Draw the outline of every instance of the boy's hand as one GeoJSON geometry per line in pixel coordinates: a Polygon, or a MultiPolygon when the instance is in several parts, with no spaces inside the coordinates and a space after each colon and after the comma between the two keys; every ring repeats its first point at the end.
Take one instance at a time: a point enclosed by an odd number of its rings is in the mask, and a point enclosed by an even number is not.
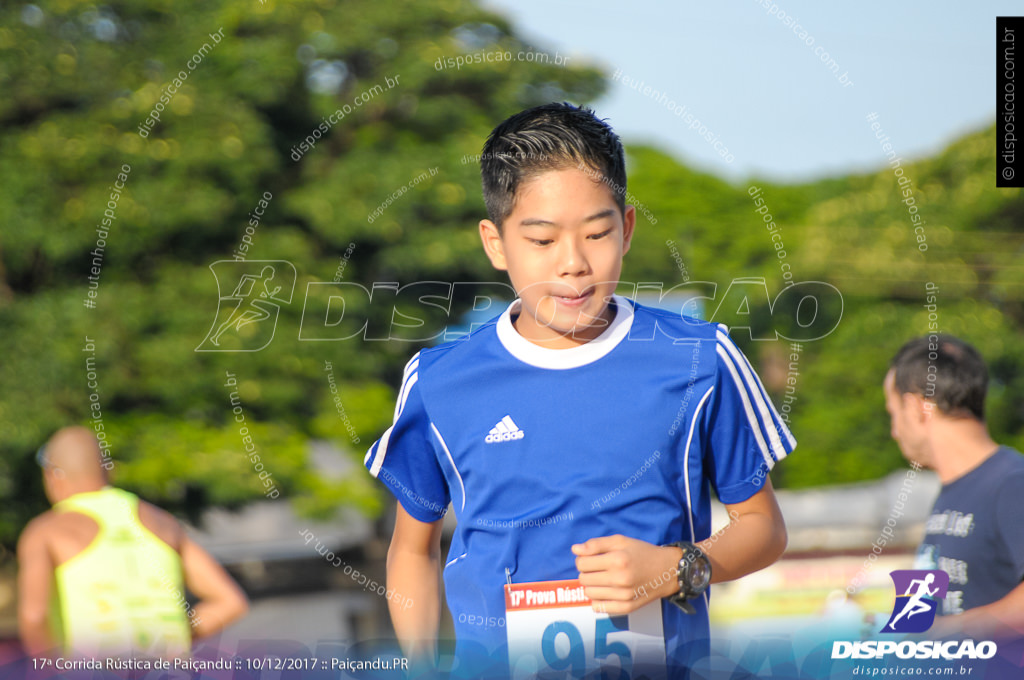
{"type": "MultiPolygon", "coordinates": [[[[583,543],[572,546],[580,581],[595,610],[613,615],[627,614],[654,600],[670,596],[678,592],[677,572],[683,549],[656,545],[619,535],[591,539],[583,543]]],[[[715,534],[697,544],[712,563],[713,573],[712,584],[732,580],[766,567],[777,559],[785,549],[787,536],[784,522],[775,497],[770,479],[766,478],[763,487],[747,500],[725,506],[731,521],[715,534]]],[[[1014,602],[1013,611],[1024,611],[1024,583],[1019,587],[1021,600],[1014,602]]]]}
{"type": "Polygon", "coordinates": [[[594,538],[571,547],[576,557],[576,566],[580,573],[579,579],[592,603],[594,611],[617,615],[629,614],[650,602],[678,592],[677,569],[683,551],[679,548],[658,546],[639,540],[620,535],[594,538]]]}

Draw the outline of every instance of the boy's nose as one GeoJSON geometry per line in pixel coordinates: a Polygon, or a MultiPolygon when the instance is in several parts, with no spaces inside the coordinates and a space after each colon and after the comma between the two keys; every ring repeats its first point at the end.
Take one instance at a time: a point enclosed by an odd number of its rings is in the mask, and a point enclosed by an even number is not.
{"type": "Polygon", "coordinates": [[[588,263],[581,247],[573,239],[567,239],[563,244],[560,250],[559,267],[559,275],[564,276],[579,276],[588,273],[589,269],[588,263]]]}

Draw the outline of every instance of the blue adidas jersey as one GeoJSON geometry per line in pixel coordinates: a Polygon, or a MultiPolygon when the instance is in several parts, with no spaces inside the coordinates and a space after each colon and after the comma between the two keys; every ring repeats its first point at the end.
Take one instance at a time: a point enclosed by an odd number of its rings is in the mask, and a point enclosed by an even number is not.
{"type": "MultiPolygon", "coordinates": [[[[504,584],[578,578],[570,546],[594,537],[621,534],[659,545],[708,538],[711,528],[710,489],[726,504],[747,500],[761,488],[768,470],[797,444],[772,405],[752,367],[721,326],[646,307],[616,295],[614,322],[595,340],[572,349],[545,349],[521,337],[511,324],[519,303],[461,340],[420,351],[406,367],[392,425],[369,450],[364,461],[371,474],[385,483],[409,514],[425,523],[442,519],[451,501],[458,523],[444,570],[447,600],[456,631],[456,658],[483,651],[501,657],[507,632],[494,622],[505,621],[504,584]]],[[[706,595],[690,617],[665,600],[661,603],[667,659],[678,670],[707,653],[708,617],[706,595]]]]}

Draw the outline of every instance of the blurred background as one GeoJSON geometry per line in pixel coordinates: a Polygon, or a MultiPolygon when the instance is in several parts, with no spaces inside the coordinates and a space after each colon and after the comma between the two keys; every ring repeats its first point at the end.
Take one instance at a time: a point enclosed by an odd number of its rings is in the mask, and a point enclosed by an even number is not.
{"type": "Polygon", "coordinates": [[[1010,2],[861,4],[856,7],[758,1],[737,5],[587,2],[350,1],[60,2],[0,5],[0,598],[0,651],[8,658],[16,652],[14,545],[27,520],[48,508],[32,453],[59,427],[76,422],[104,431],[115,463],[113,482],[177,514],[243,585],[253,602],[253,613],[216,643],[233,650],[238,640],[370,640],[390,636],[384,601],[317,554],[300,533],[310,530],[340,558],[381,582],[393,502],[360,466],[365,450],[389,424],[404,361],[443,332],[495,314],[477,296],[500,296],[503,280],[481,253],[475,226],[484,214],[476,156],[492,126],[523,108],[557,99],[593,106],[624,137],[631,198],[643,206],[622,279],[642,283],[647,299],[675,308],[701,294],[688,311],[728,324],[779,405],[786,396],[799,449],[772,473],[790,528],[790,547],[781,563],[735,585],[716,587],[712,623],[740,634],[784,617],[797,627],[833,611],[861,626],[863,611],[886,611],[892,603],[888,569],[908,566],[937,486],[926,474],[915,478],[909,511],[852,599],[844,594],[870,552],[906,478],[906,465],[890,436],[881,387],[889,358],[905,340],[927,332],[931,312],[941,329],[975,343],[991,365],[988,421],[996,441],[1024,449],[1024,203],[1020,190],[995,188],[995,16],[1014,13],[1010,2]],[[786,304],[773,305],[788,279],[834,285],[824,333],[809,333],[786,304]],[[433,308],[380,283],[464,282],[433,308]],[[350,295],[343,316],[318,283],[360,284],[398,308],[350,295]],[[272,260],[276,277],[265,298],[234,289],[242,270],[260,280],[262,263],[272,260]],[[270,479],[256,475],[239,434],[239,408],[270,479]],[[898,178],[909,177],[927,248],[921,248],[898,178]],[[752,198],[756,188],[782,237],[780,252],[752,198]],[[244,308],[276,319],[231,317],[244,308]]]}

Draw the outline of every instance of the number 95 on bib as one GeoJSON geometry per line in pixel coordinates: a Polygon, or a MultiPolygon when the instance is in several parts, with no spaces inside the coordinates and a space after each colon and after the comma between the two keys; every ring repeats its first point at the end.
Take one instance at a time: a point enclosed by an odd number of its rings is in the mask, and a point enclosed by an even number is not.
{"type": "Polygon", "coordinates": [[[513,680],[555,680],[585,678],[589,680],[641,680],[646,677],[663,677],[665,672],[664,637],[660,599],[628,615],[612,616],[594,612],[579,580],[567,580],[512,584],[505,585],[506,617],[510,671],[513,680]]]}

